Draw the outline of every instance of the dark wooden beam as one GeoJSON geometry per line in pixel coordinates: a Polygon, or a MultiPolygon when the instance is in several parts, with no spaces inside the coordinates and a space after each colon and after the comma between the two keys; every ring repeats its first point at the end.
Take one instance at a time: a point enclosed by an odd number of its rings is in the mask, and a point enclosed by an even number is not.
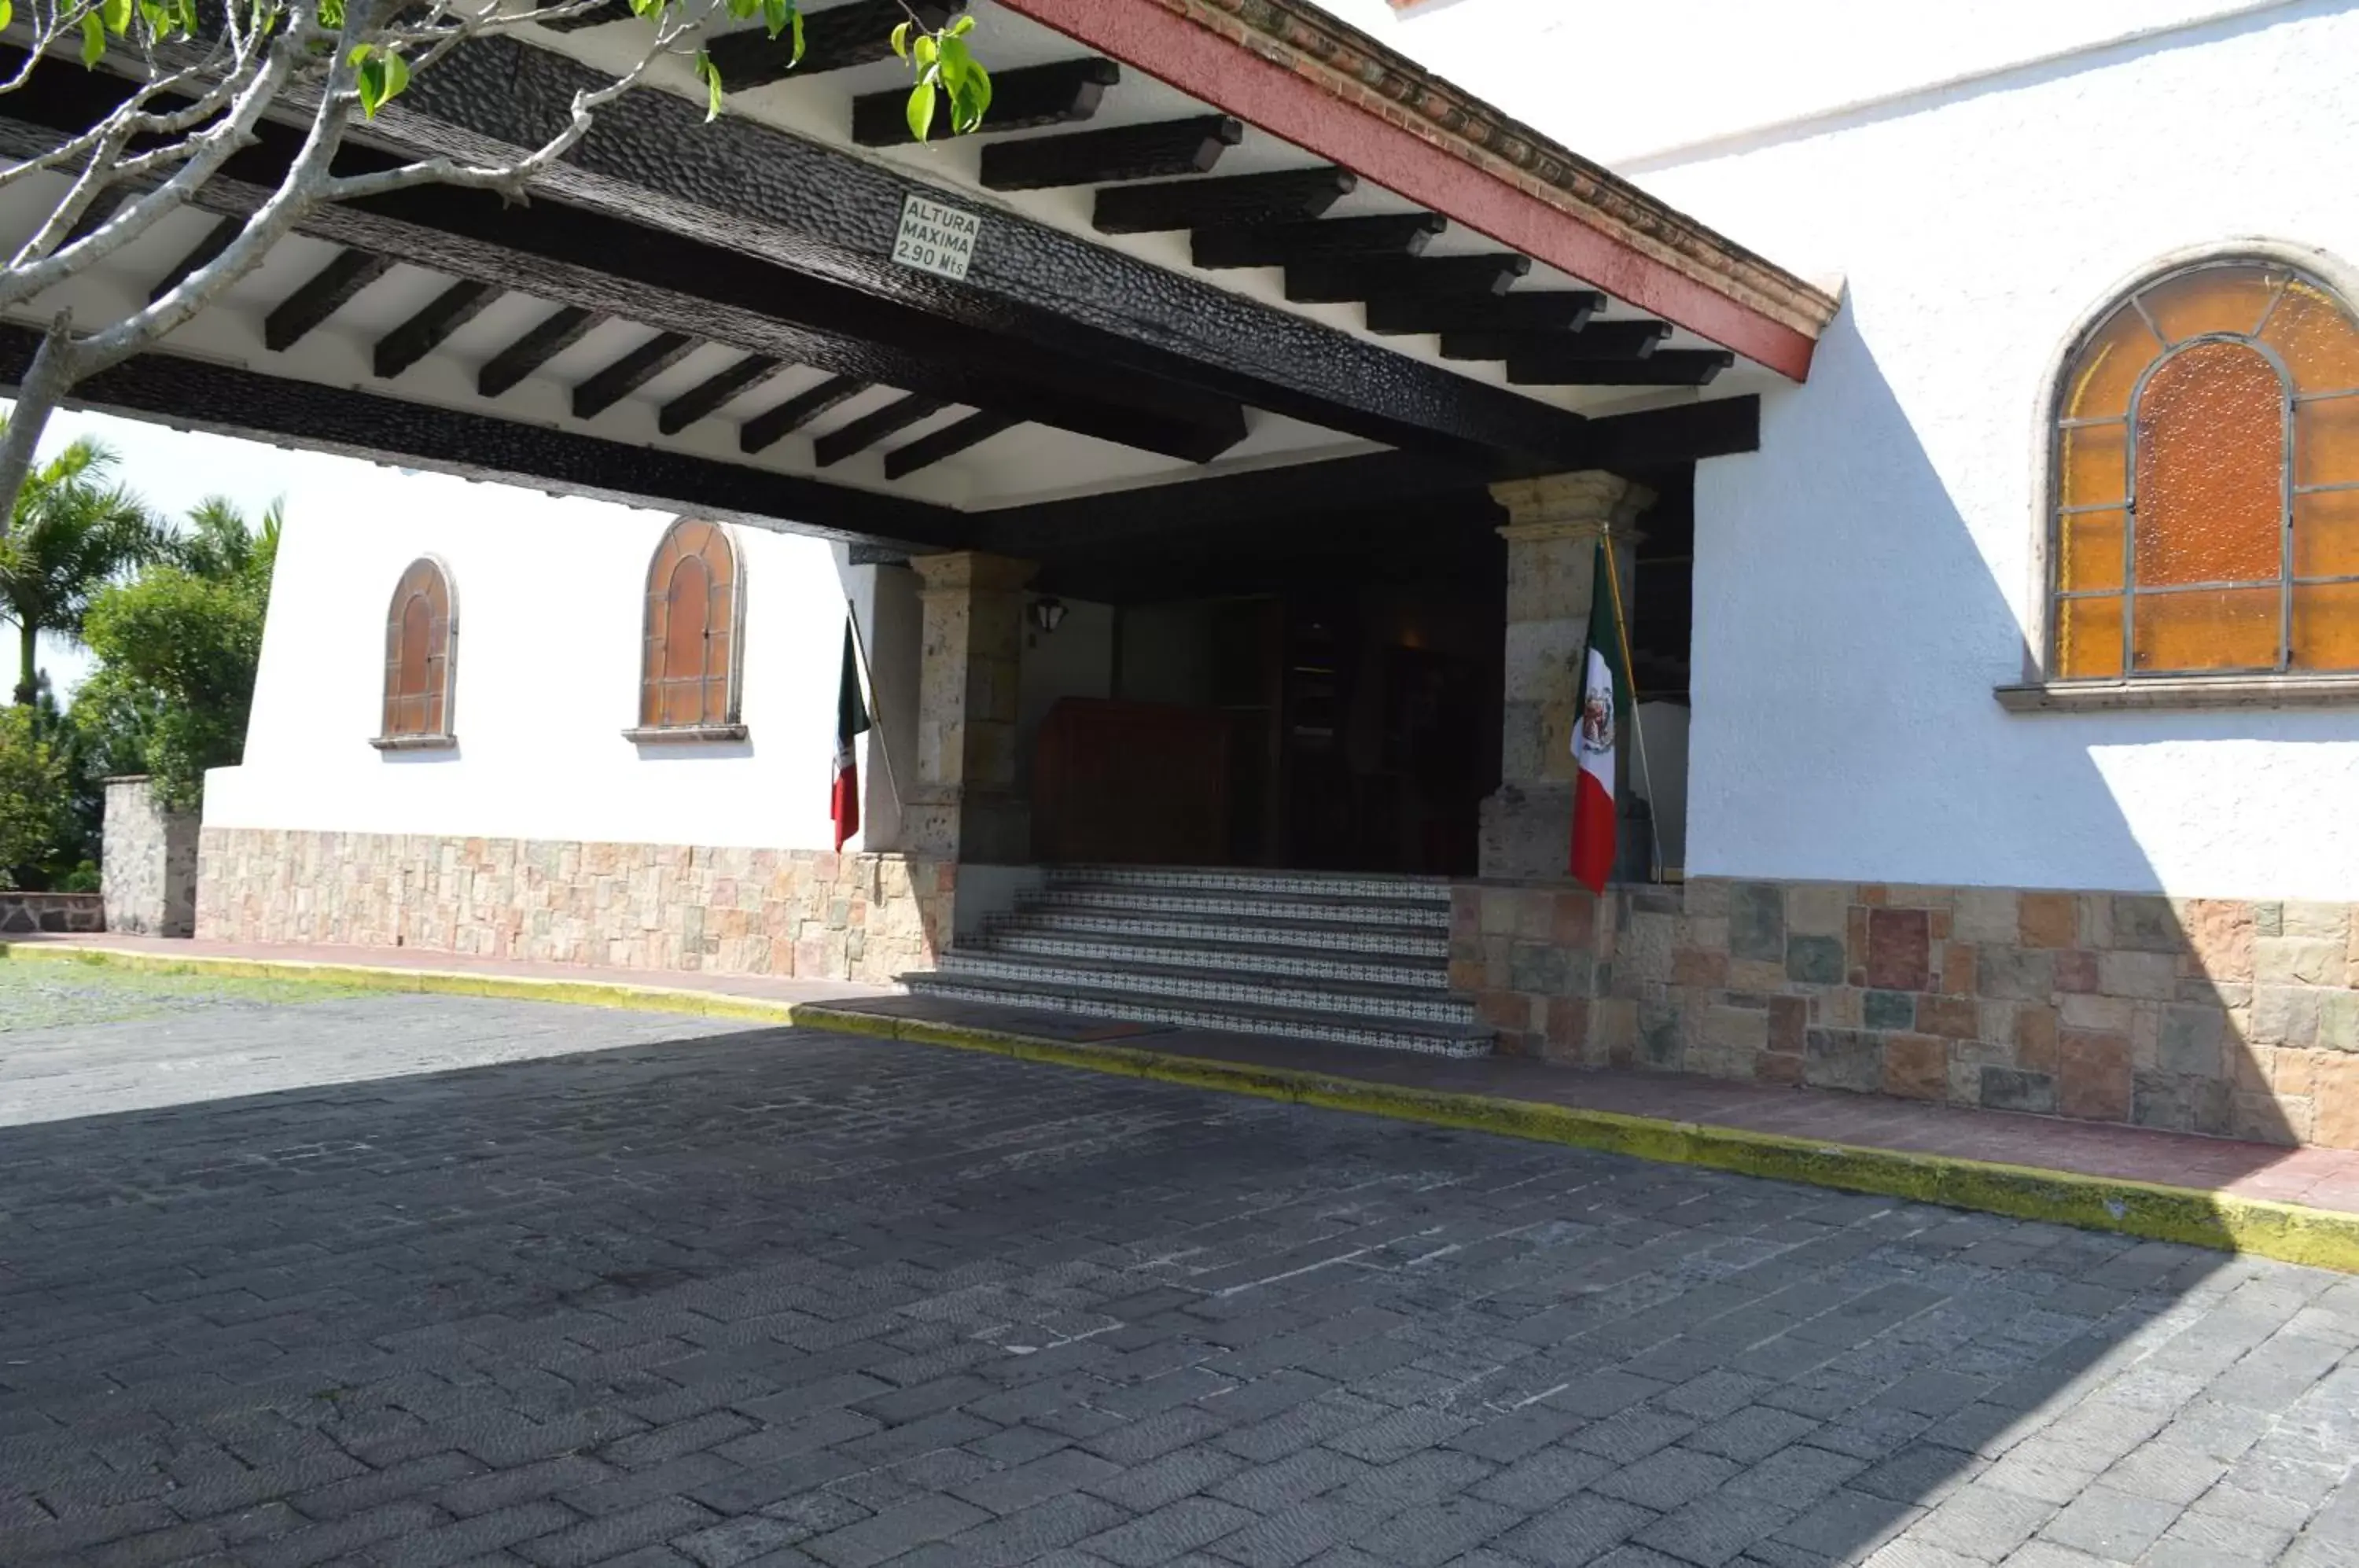
{"type": "Polygon", "coordinates": [[[1445,332],[1440,335],[1440,352],[1446,359],[1500,361],[1526,354],[1567,360],[1582,357],[1604,360],[1638,358],[1652,354],[1672,330],[1667,322],[1640,320],[1590,322],[1577,332],[1567,333],[1490,331],[1445,332]]]}
{"type": "Polygon", "coordinates": [[[1586,465],[1627,474],[1760,450],[1760,398],[1756,395],[1690,402],[1668,408],[1593,419],[1585,432],[1592,446],[1586,465]]]}
{"type": "Polygon", "coordinates": [[[987,410],[978,412],[886,453],[885,465],[887,480],[897,480],[979,444],[1022,423],[1009,416],[987,410]]]}
{"type": "Polygon", "coordinates": [[[1278,266],[1330,257],[1408,257],[1421,255],[1432,240],[1447,229],[1447,221],[1432,213],[1409,213],[1256,225],[1224,225],[1196,229],[1191,236],[1191,258],[1196,267],[1214,269],[1278,266]]]}
{"type": "Polygon", "coordinates": [[[745,420],[741,426],[740,449],[748,453],[758,452],[827,411],[867,390],[873,383],[838,375],[745,420]]]}
{"type": "Polygon", "coordinates": [[[1431,258],[1395,257],[1312,259],[1286,267],[1286,298],[1296,302],[1340,302],[1390,299],[1475,298],[1501,295],[1530,271],[1531,262],[1520,255],[1500,254],[1431,258]]]}
{"type": "Polygon", "coordinates": [[[1323,168],[1115,188],[1096,193],[1093,223],[1100,233],[1122,234],[1201,228],[1212,225],[1299,222],[1316,219],[1357,188],[1357,176],[1340,169],[1323,168]]]}
{"type": "Polygon", "coordinates": [[[1733,353],[1717,350],[1659,350],[1645,357],[1617,360],[1589,357],[1560,357],[1548,348],[1530,348],[1507,359],[1507,378],[1512,385],[1540,386],[1706,386],[1734,362],[1733,353]]]}
{"type": "MultiPolygon", "coordinates": [[[[992,103],[976,135],[986,135],[1040,128],[1088,121],[1098,111],[1107,89],[1120,82],[1120,67],[1113,60],[1093,57],[994,73],[992,103]]],[[[905,146],[916,140],[906,119],[909,91],[906,86],[860,96],[853,101],[853,140],[864,147],[905,146]]],[[[938,124],[949,124],[946,100],[938,113],[938,124]]]]}
{"type": "Polygon", "coordinates": [[[1370,299],[1365,319],[1371,332],[1390,335],[1481,331],[1524,332],[1577,332],[1604,302],[1603,295],[1591,290],[1540,290],[1486,297],[1456,298],[1393,296],[1370,299]]]}
{"type": "Polygon", "coordinates": [[[217,258],[244,230],[245,225],[242,218],[221,218],[207,234],[163,276],[149,292],[148,299],[151,303],[164,297],[198,269],[217,258]]]}
{"type": "MultiPolygon", "coordinates": [[[[940,191],[880,165],[731,116],[706,125],[701,108],[665,91],[630,93],[602,109],[597,131],[542,179],[529,223],[493,194],[436,188],[324,208],[300,226],[314,237],[381,249],[452,278],[473,277],[754,353],[763,353],[1195,461],[1242,436],[1241,403],[1378,443],[1474,461],[1513,451],[1555,462],[1578,448],[1582,417],[1011,212],[995,212],[969,277],[960,283],[893,265],[892,230],[908,194],[940,191]]],[[[410,83],[393,148],[347,142],[338,169],[363,173],[421,153],[481,158],[489,148],[539,145],[598,71],[508,38],[472,42],[410,83]]],[[[72,135],[126,91],[103,75],[60,65],[9,98],[4,112],[72,135]]],[[[270,125],[207,191],[204,205],[223,213],[256,212],[300,143],[297,132],[270,125]]]]}
{"type": "Polygon", "coordinates": [[[841,428],[818,437],[813,444],[815,462],[821,467],[832,466],[871,447],[878,441],[934,416],[945,406],[940,399],[912,394],[854,419],[841,428]]]}
{"type": "Polygon", "coordinates": [[[999,142],[984,147],[979,179],[987,190],[1008,191],[1110,184],[1209,173],[1227,148],[1241,144],[1245,129],[1241,122],[1226,116],[1213,115],[999,142]]]}
{"type": "Polygon", "coordinates": [[[683,359],[698,346],[696,340],[685,333],[660,331],[573,388],[571,396],[572,411],[578,419],[592,419],[683,359]]]}
{"type": "Polygon", "coordinates": [[[479,372],[477,382],[479,394],[490,397],[501,397],[557,354],[572,345],[605,318],[601,313],[579,307],[568,306],[560,308],[485,364],[479,372]]]}
{"type": "Polygon", "coordinates": [[[626,0],[604,0],[604,2],[571,16],[542,21],[538,25],[560,33],[567,33],[610,25],[632,19],[636,14],[626,0]]]}
{"type": "Polygon", "coordinates": [[[499,297],[503,291],[494,285],[473,280],[462,280],[450,286],[417,313],[379,340],[374,350],[374,370],[380,378],[395,378],[417,363],[499,297]]]}
{"type": "Polygon", "coordinates": [[[779,369],[783,362],[768,355],[747,355],[664,405],[658,414],[658,426],[664,434],[673,434],[711,415],[729,400],[779,369]]]}
{"type": "MultiPolygon", "coordinates": [[[[669,511],[694,510],[698,515],[858,542],[898,544],[928,550],[972,549],[972,528],[956,510],[798,476],[395,397],[263,374],[153,351],[82,380],[73,390],[77,405],[224,434],[282,441],[307,449],[669,511]]],[[[16,387],[38,345],[39,333],[24,326],[0,325],[0,387],[16,387]]]]}
{"type": "Polygon", "coordinates": [[[370,283],[382,277],[393,265],[391,258],[347,247],[266,316],[265,325],[265,342],[271,350],[282,353],[323,322],[370,283]]]}
{"type": "Polygon", "coordinates": [[[764,27],[756,26],[712,38],[706,52],[721,74],[725,92],[735,93],[796,76],[821,74],[892,59],[891,37],[896,27],[909,20],[913,11],[927,30],[936,29],[964,9],[965,0],[919,0],[908,10],[897,0],[854,0],[851,3],[803,12],[805,49],[799,62],[793,58],[791,31],[771,39],[764,27]]]}

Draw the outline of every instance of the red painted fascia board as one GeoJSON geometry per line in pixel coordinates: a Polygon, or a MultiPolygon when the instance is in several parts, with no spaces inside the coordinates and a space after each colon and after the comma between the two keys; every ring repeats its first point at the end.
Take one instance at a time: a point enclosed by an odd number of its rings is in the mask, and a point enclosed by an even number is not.
{"type": "Polygon", "coordinates": [[[1660,260],[1498,179],[1383,117],[1194,22],[1159,0],[997,0],[998,4],[1462,224],[1799,382],[1807,378],[1814,346],[1812,338],[1686,276],[1660,260]]]}

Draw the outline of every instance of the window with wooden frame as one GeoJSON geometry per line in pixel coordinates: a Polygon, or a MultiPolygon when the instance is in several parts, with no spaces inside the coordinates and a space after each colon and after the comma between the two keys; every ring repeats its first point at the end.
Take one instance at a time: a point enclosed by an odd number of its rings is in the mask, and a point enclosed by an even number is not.
{"type": "Polygon", "coordinates": [[[2174,269],[2138,286],[2099,320],[2068,356],[2054,411],[2049,680],[2060,682],[2168,683],[2192,696],[2257,676],[2276,687],[2359,672],[2359,329],[2347,302],[2317,277],[2276,260],[2226,258],[2174,269]]]}
{"type": "Polygon", "coordinates": [[[429,555],[411,562],[398,581],[387,612],[381,732],[374,743],[381,749],[406,749],[453,746],[452,717],[458,623],[450,575],[444,564],[429,555]]]}
{"type": "Polygon", "coordinates": [[[738,710],[739,656],[742,586],[735,549],[725,527],[712,522],[681,518],[666,532],[651,561],[646,592],[639,722],[631,738],[646,741],[745,738],[738,710]]]}

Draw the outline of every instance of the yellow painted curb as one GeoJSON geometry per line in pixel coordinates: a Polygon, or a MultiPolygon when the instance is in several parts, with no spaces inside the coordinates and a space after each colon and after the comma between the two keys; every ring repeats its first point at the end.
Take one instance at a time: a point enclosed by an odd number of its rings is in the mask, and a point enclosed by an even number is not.
{"type": "Polygon", "coordinates": [[[736,1018],[995,1053],[1011,1058],[1629,1155],[1635,1157],[2251,1254],[2359,1274],[2359,1214],[2157,1184],[1923,1153],[1813,1141],[1778,1135],[1487,1095],[1428,1090],[1327,1074],[1187,1056],[1141,1048],[1065,1043],[998,1029],[906,1018],[839,1007],[653,986],[284,960],[166,955],[135,950],[0,942],[0,960],[84,963],[154,973],[306,981],[384,991],[464,995],[736,1018]]]}
{"type": "Polygon", "coordinates": [[[288,980],[381,991],[471,996],[724,1018],[790,1025],[797,1021],[795,1003],[683,988],[294,960],[160,954],[146,951],[90,946],[0,942],[0,960],[93,964],[158,975],[205,975],[234,978],[288,980]]]}
{"type": "Polygon", "coordinates": [[[1814,1141],[1778,1135],[1485,1095],[1428,1090],[1326,1074],[1171,1054],[1128,1045],[1110,1048],[1060,1043],[999,1030],[915,1020],[821,1005],[804,1005],[795,1011],[799,1026],[964,1049],[1185,1085],[1557,1143],[1642,1158],[2239,1252],[2359,1274],[2359,1214],[2158,1184],[1917,1152],[1814,1141]]]}

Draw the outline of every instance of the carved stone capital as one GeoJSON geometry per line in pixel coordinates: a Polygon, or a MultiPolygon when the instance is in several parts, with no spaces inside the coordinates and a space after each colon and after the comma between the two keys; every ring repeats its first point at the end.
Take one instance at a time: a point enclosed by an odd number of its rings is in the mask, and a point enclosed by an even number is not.
{"type": "Polygon", "coordinates": [[[1508,511],[1510,521],[1496,531],[1511,543],[1563,539],[1628,538],[1636,517],[1654,503],[1657,495],[1647,487],[1604,470],[1592,470],[1495,483],[1489,487],[1493,497],[1508,511]]]}

